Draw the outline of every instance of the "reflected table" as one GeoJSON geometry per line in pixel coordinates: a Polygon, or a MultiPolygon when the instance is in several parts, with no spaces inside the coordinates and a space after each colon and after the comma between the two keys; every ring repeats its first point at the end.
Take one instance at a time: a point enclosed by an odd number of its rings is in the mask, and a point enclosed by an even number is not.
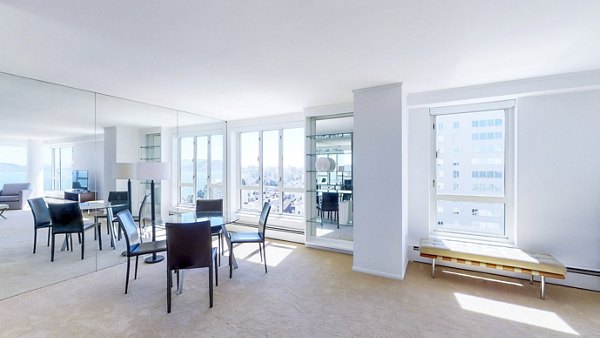
{"type": "MultiPolygon", "coordinates": [[[[160,229],[165,229],[167,223],[193,223],[197,222],[210,221],[211,227],[213,229],[222,229],[223,235],[227,243],[228,251],[231,258],[233,267],[237,269],[238,265],[231,249],[231,242],[228,234],[226,225],[239,220],[239,215],[236,213],[214,212],[200,212],[190,211],[192,212],[177,213],[161,219],[154,222],[153,226],[160,229]]],[[[177,290],[177,294],[181,294],[183,290],[183,272],[182,270],[177,290]]]]}

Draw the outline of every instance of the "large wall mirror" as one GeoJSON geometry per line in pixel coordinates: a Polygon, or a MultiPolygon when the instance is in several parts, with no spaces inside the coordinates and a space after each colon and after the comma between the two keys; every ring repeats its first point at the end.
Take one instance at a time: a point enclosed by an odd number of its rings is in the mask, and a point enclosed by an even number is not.
{"type": "Polygon", "coordinates": [[[192,200],[224,192],[225,122],[195,114],[7,74],[0,72],[0,190],[0,205],[7,205],[10,209],[0,211],[0,300],[8,297],[126,262],[121,254],[126,248],[125,240],[116,240],[113,248],[107,226],[106,210],[99,207],[95,210],[81,211],[85,222],[101,222],[101,236],[91,230],[85,233],[84,259],[81,259],[81,247],[77,234],[73,235],[71,241],[65,241],[65,235],[55,235],[54,261],[51,263],[51,249],[48,245],[48,227],[37,229],[36,250],[34,254],[34,217],[27,200],[41,197],[47,205],[93,201],[108,201],[111,192],[127,192],[131,181],[131,214],[150,220],[150,209],[147,202],[143,205],[144,197],[150,194],[149,180],[137,178],[137,172],[128,178],[115,171],[117,163],[164,162],[169,169],[166,177],[157,178],[155,186],[155,218],[160,219],[178,207],[190,207],[192,200]],[[192,136],[201,143],[204,135],[210,139],[210,145],[205,148],[212,156],[206,159],[199,145],[191,151],[186,146],[187,138],[192,136]],[[98,236],[102,243],[100,251],[98,236]]]}

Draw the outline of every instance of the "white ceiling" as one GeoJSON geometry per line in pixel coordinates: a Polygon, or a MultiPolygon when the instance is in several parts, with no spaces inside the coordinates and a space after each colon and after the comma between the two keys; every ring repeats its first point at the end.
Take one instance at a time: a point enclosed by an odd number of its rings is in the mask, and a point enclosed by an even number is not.
{"type": "Polygon", "coordinates": [[[135,0],[69,1],[0,0],[0,71],[202,114],[227,120],[300,111],[304,107],[351,101],[353,89],[395,82],[404,82],[409,92],[423,91],[594,69],[600,69],[600,1],[569,0],[537,1],[515,0],[401,0],[390,1],[264,0],[201,1],[197,0],[160,1],[135,0]]]}

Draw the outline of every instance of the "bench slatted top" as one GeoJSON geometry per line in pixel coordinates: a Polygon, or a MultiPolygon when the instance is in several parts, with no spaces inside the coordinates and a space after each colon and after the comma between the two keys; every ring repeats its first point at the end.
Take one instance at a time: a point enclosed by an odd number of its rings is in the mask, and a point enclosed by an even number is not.
{"type": "Polygon", "coordinates": [[[550,255],[546,254],[540,254],[528,252],[518,248],[498,245],[482,244],[450,240],[444,240],[428,238],[420,241],[419,252],[424,255],[455,258],[470,261],[475,261],[495,264],[501,266],[513,267],[552,274],[558,278],[566,276],[566,267],[550,255]]]}

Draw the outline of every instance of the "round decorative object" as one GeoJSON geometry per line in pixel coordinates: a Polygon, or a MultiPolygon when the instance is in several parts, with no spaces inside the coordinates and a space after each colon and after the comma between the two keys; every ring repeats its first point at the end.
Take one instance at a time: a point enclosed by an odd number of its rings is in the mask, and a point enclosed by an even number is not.
{"type": "Polygon", "coordinates": [[[318,158],[315,163],[315,167],[317,171],[329,171],[331,164],[331,163],[328,158],[324,157],[320,157],[322,158],[318,158]]]}
{"type": "Polygon", "coordinates": [[[335,171],[336,167],[336,162],[332,158],[328,158],[329,162],[330,162],[329,169],[326,171],[335,171]]]}

